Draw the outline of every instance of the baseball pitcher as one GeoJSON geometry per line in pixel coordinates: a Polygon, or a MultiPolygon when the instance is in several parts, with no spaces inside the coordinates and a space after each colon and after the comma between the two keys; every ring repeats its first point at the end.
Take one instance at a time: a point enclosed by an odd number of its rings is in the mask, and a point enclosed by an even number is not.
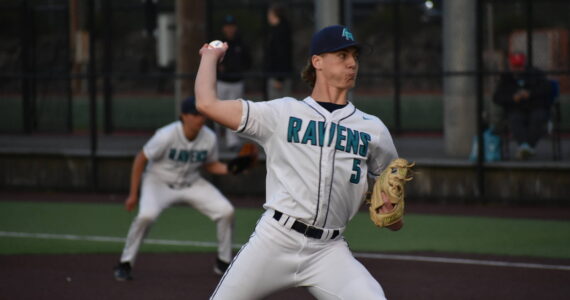
{"type": "MultiPolygon", "coordinates": [[[[358,71],[360,46],[348,28],[336,25],[322,29],[312,37],[309,61],[301,77],[313,87],[312,94],[301,101],[288,97],[262,102],[239,100],[219,101],[215,90],[216,65],[227,50],[227,44],[220,48],[212,48],[204,45],[200,51],[201,59],[195,87],[198,109],[213,120],[260,144],[266,152],[267,168],[265,212],[259,221],[251,237],[231,263],[212,295],[211,299],[261,299],[278,290],[293,287],[306,287],[317,299],[385,299],[383,289],[360,262],[353,257],[343,236],[347,224],[363,204],[368,189],[367,176],[375,178],[383,172],[398,173],[388,166],[398,156],[390,134],[380,119],[359,110],[347,99],[348,92],[355,84],[358,71]]],[[[379,219],[393,212],[395,201],[390,200],[388,194],[379,189],[382,202],[372,209],[379,219]]],[[[390,216],[390,220],[379,225],[396,231],[403,226],[402,215],[390,216]]]]}

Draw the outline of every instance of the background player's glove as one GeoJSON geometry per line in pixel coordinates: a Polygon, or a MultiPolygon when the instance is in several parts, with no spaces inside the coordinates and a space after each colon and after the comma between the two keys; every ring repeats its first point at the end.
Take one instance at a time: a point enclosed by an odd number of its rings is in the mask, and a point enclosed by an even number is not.
{"type": "Polygon", "coordinates": [[[238,174],[244,171],[253,167],[257,160],[259,152],[258,148],[255,144],[251,143],[245,143],[242,147],[237,157],[233,159],[228,162],[228,171],[233,174],[238,174]]]}
{"type": "Polygon", "coordinates": [[[385,227],[396,223],[403,218],[404,210],[404,204],[405,184],[413,178],[408,176],[411,170],[415,163],[409,163],[406,159],[398,158],[393,160],[377,179],[375,182],[370,200],[370,206],[369,208],[371,221],[378,227],[385,227]],[[383,192],[386,196],[387,200],[393,204],[393,210],[387,213],[381,211],[381,209],[384,204],[383,192]]]}

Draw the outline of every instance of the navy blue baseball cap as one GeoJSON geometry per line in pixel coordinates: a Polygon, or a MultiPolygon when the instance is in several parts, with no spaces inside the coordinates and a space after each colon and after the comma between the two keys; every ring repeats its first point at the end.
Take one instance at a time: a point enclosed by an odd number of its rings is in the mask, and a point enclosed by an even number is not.
{"type": "Polygon", "coordinates": [[[200,115],[200,113],[196,108],[195,101],[195,97],[193,96],[187,97],[189,98],[184,99],[181,105],[181,113],[185,114],[189,114],[200,115]]]}
{"type": "Polygon", "coordinates": [[[236,18],[232,15],[226,15],[225,17],[224,15],[223,24],[226,25],[233,24],[237,24],[236,18]]]}
{"type": "Polygon", "coordinates": [[[333,52],[350,47],[355,47],[359,50],[361,49],[361,45],[355,40],[354,36],[348,27],[339,25],[333,25],[324,28],[314,34],[311,43],[310,51],[310,55],[315,55],[329,52],[333,52]]]}

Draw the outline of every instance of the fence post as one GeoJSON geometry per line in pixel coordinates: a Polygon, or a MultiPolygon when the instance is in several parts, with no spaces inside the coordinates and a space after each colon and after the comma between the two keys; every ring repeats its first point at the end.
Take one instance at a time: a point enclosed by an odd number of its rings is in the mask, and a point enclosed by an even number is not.
{"type": "Polygon", "coordinates": [[[483,132],[484,131],[483,110],[484,95],[483,94],[483,70],[484,66],[483,61],[483,4],[481,3],[485,0],[477,0],[476,7],[476,42],[475,40],[476,48],[476,82],[476,110],[477,138],[478,142],[476,171],[477,169],[478,197],[481,202],[485,202],[485,152],[483,132]]]}
{"type": "Polygon", "coordinates": [[[113,43],[112,39],[113,19],[112,0],[105,0],[103,4],[104,16],[105,20],[104,25],[105,26],[104,33],[104,45],[103,72],[104,80],[103,84],[104,102],[104,130],[105,134],[111,134],[114,128],[113,123],[112,81],[111,83],[112,63],[113,43]]]}
{"type": "Polygon", "coordinates": [[[97,89],[96,82],[97,84],[96,55],[96,35],[95,12],[95,0],[89,0],[88,5],[88,13],[89,43],[89,53],[88,74],[90,126],[90,148],[91,174],[91,182],[93,191],[96,191],[98,187],[98,182],[97,149],[98,136],[97,125],[97,89]]]}
{"type": "Polygon", "coordinates": [[[393,31],[394,37],[394,91],[394,107],[395,129],[396,134],[400,134],[402,130],[401,119],[401,77],[400,70],[401,72],[400,61],[401,42],[400,37],[401,7],[400,0],[395,0],[393,6],[394,4],[394,27],[393,31]]]}

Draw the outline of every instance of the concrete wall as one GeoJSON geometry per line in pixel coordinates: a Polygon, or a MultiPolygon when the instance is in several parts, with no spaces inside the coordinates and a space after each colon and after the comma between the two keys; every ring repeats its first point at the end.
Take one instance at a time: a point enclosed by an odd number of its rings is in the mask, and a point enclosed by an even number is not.
{"type": "Polygon", "coordinates": [[[439,166],[426,166],[418,165],[414,181],[409,185],[408,194],[413,197],[430,199],[439,202],[452,201],[477,202],[553,204],[570,204],[569,190],[570,178],[566,169],[555,167],[542,167],[529,165],[525,167],[503,164],[491,165],[485,171],[485,197],[479,198],[477,175],[475,168],[471,165],[451,166],[447,165],[439,166]]]}
{"type": "MultiPolygon", "coordinates": [[[[0,159],[0,188],[5,189],[59,190],[66,191],[89,191],[94,190],[104,192],[117,192],[128,193],[133,157],[105,157],[97,159],[98,165],[97,187],[92,179],[92,166],[89,157],[66,155],[16,154],[1,154],[0,159]]],[[[210,174],[203,174],[207,178],[224,192],[239,195],[253,194],[258,195],[265,195],[265,165],[261,164],[252,170],[238,176],[214,176],[210,174]]]]}
{"type": "MultiPolygon", "coordinates": [[[[414,179],[407,187],[407,194],[410,199],[419,199],[437,202],[471,202],[476,201],[510,203],[564,204],[570,203],[568,188],[570,184],[569,169],[555,166],[533,165],[494,164],[489,166],[486,173],[486,195],[482,201],[478,196],[476,171],[471,163],[426,163],[418,162],[414,179]]],[[[89,191],[94,189],[91,178],[91,165],[88,157],[82,156],[2,154],[0,158],[0,189],[58,190],[56,191],[89,191]]],[[[265,193],[265,165],[262,160],[253,170],[238,176],[220,176],[204,175],[225,193],[235,195],[247,195],[264,197],[265,193]]],[[[97,191],[128,193],[132,157],[105,157],[99,159],[99,171],[97,191]]]]}

